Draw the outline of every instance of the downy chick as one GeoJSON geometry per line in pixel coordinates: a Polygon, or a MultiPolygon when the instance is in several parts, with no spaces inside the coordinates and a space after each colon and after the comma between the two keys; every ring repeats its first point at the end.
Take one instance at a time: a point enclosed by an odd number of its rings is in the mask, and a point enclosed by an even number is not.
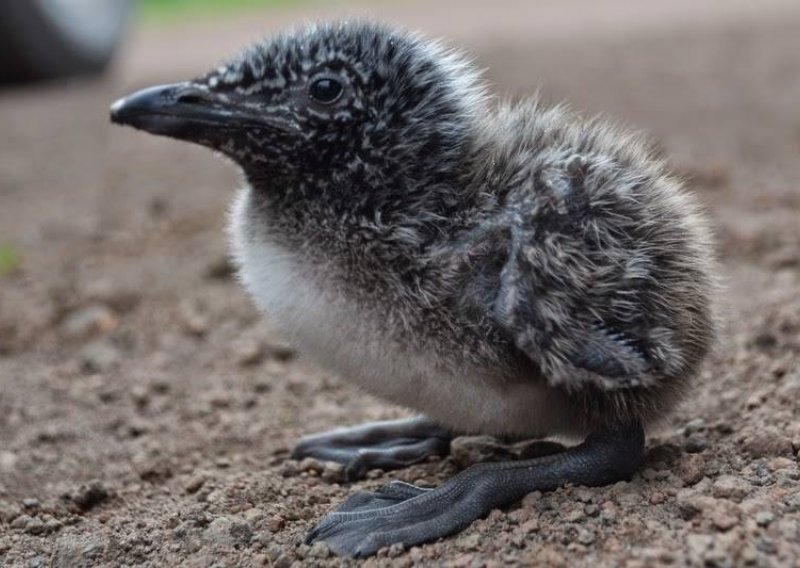
{"type": "Polygon", "coordinates": [[[645,426],[664,416],[682,396],[707,352],[713,333],[710,239],[697,206],[641,139],[597,120],[584,120],[562,107],[544,108],[534,100],[495,105],[467,59],[421,37],[378,24],[342,22],[291,32],[259,43],[224,65],[193,81],[146,89],[114,104],[112,120],[154,133],[204,145],[235,161],[247,181],[236,197],[231,216],[231,235],[242,281],[274,325],[312,359],[382,398],[420,412],[421,417],[343,429],[303,439],[294,454],[341,462],[353,478],[372,468],[395,469],[447,451],[453,432],[520,437],[571,436],[586,440],[562,453],[533,460],[474,465],[434,490],[395,482],[374,493],[357,493],[313,528],[308,541],[323,540],[337,553],[362,557],[394,543],[410,546],[457,532],[496,507],[508,505],[534,490],[550,490],[565,484],[602,485],[629,477],[641,463],[645,426]]]}

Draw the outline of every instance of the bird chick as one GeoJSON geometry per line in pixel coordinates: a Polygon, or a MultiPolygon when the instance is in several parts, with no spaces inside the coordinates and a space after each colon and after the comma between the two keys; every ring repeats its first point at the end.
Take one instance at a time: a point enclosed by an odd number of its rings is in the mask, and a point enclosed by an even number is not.
{"type": "Polygon", "coordinates": [[[434,490],[396,482],[377,491],[357,493],[323,519],[309,534],[309,542],[324,540],[336,553],[364,557],[394,543],[410,546],[455,533],[494,508],[509,505],[533,490],[551,490],[565,484],[602,485],[630,477],[643,459],[644,427],[663,417],[684,394],[709,348],[713,333],[711,259],[708,231],[696,204],[641,139],[598,120],[584,120],[563,107],[545,108],[534,100],[494,105],[473,66],[462,56],[418,36],[378,24],[340,22],[287,33],[255,45],[222,66],[193,81],[146,89],[113,104],[112,121],[206,146],[235,161],[247,180],[233,203],[230,233],[242,281],[273,324],[310,357],[379,397],[422,413],[419,417],[342,429],[302,439],[294,454],[342,462],[353,479],[372,468],[395,469],[447,451],[455,433],[480,433],[514,437],[578,436],[584,441],[558,454],[531,460],[473,465],[434,490]]]}

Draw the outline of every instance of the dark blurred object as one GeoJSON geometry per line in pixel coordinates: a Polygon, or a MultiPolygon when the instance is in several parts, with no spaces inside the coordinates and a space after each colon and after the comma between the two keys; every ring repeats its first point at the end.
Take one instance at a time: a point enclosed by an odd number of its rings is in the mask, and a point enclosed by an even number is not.
{"type": "Polygon", "coordinates": [[[132,0],[0,0],[0,84],[6,84],[50,79],[69,76],[98,74],[107,67],[126,27],[131,11],[132,0]]]}

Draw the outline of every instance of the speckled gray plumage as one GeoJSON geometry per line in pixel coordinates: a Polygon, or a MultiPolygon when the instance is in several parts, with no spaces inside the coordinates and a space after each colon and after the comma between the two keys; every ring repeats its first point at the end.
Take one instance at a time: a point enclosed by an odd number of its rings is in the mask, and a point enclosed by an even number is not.
{"type": "Polygon", "coordinates": [[[428,349],[443,366],[462,364],[503,371],[507,380],[539,381],[563,392],[583,431],[605,421],[639,417],[648,421],[662,416],[682,394],[710,345],[713,329],[709,298],[712,287],[709,236],[698,207],[642,139],[599,120],[585,120],[563,107],[545,108],[533,100],[495,106],[466,60],[413,36],[371,24],[338,24],[291,35],[251,51],[225,70],[236,80],[267,68],[254,65],[266,53],[297,66],[299,83],[303,72],[296,46],[348,61],[364,98],[353,104],[347,129],[328,139],[314,135],[311,148],[286,150],[285,176],[244,160],[251,192],[243,212],[249,232],[274,240],[311,264],[324,263],[327,283],[362,312],[381,313],[389,334],[409,350],[428,349]],[[320,164],[308,163],[294,152],[330,157],[320,164]]]}

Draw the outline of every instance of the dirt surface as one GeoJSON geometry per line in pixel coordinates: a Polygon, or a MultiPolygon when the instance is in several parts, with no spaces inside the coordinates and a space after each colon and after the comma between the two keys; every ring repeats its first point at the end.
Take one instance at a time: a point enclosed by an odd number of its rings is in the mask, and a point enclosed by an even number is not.
{"type": "MultiPolygon", "coordinates": [[[[437,484],[461,467],[466,455],[387,474],[354,485],[338,484],[334,468],[285,461],[294,440],[303,433],[403,414],[310,366],[270,331],[234,279],[225,260],[224,216],[238,173],[200,149],[109,126],[108,102],[137,86],[183,78],[200,71],[257,33],[303,20],[307,14],[280,12],[168,28],[159,26],[134,32],[115,77],[104,82],[0,92],[0,243],[18,248],[22,267],[0,278],[0,566],[165,566],[340,565],[323,546],[303,546],[303,535],[324,512],[360,487],[372,488],[395,479],[437,484]]],[[[669,422],[650,434],[646,466],[631,482],[598,489],[572,488],[527,497],[521,505],[493,513],[456,537],[407,551],[383,550],[370,564],[477,566],[515,564],[582,566],[719,565],[800,566],[800,411],[800,4],[787,1],[684,1],[661,4],[616,0],[600,5],[591,1],[490,3],[471,1],[380,5],[371,12],[451,39],[473,51],[499,93],[526,95],[539,88],[547,101],[565,100],[591,113],[601,112],[653,133],[708,207],[718,236],[724,291],[720,296],[724,324],[716,353],[708,361],[693,394],[669,422]]]]}

